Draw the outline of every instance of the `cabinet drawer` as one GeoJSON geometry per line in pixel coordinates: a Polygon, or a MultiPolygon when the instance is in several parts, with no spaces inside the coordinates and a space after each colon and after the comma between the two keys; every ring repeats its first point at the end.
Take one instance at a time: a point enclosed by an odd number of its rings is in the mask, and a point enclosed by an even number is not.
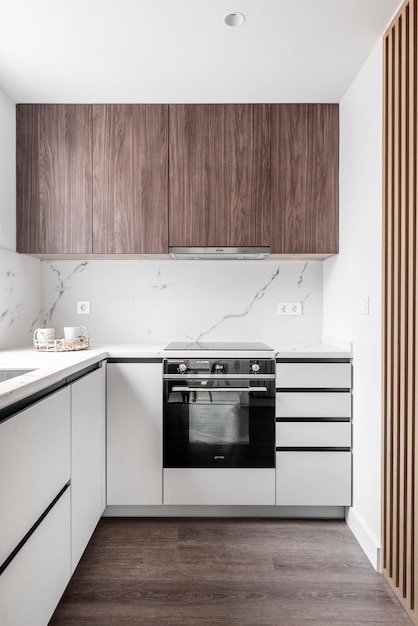
{"type": "Polygon", "coordinates": [[[285,418],[312,417],[314,418],[351,417],[351,392],[325,392],[320,391],[316,392],[279,392],[276,393],[276,417],[285,418]]]}
{"type": "Polygon", "coordinates": [[[70,488],[62,496],[1,575],[0,594],[0,623],[4,626],[45,626],[49,621],[71,577],[70,520],[70,488]]]}
{"type": "Polygon", "coordinates": [[[276,385],[278,389],[283,388],[351,388],[351,363],[296,363],[277,363],[276,368],[276,385]]]}
{"type": "Polygon", "coordinates": [[[310,452],[281,451],[276,453],[276,505],[314,506],[351,506],[351,452],[310,452]]]}
{"type": "Polygon", "coordinates": [[[2,510],[0,525],[0,565],[4,561],[50,504],[70,478],[70,390],[66,388],[51,395],[0,424],[0,499],[2,510]]]}
{"type": "Polygon", "coordinates": [[[351,447],[351,422],[276,422],[276,446],[283,447],[351,447]]]}

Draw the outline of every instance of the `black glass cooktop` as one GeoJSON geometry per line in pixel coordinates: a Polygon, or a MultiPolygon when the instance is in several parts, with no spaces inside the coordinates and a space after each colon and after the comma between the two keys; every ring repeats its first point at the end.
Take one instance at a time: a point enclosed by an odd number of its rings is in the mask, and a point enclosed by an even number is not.
{"type": "Polygon", "coordinates": [[[201,350],[234,351],[273,351],[273,348],[262,342],[171,342],[163,349],[168,350],[178,351],[201,350]]]}

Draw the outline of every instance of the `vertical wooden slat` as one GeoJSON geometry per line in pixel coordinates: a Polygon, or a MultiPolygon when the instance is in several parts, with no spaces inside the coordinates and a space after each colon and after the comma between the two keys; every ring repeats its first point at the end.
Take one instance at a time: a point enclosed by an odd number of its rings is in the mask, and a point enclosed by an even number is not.
{"type": "Polygon", "coordinates": [[[394,466],[395,453],[394,432],[393,402],[394,388],[394,360],[393,356],[394,340],[394,268],[394,233],[395,213],[394,209],[395,189],[394,173],[395,133],[395,89],[393,88],[395,75],[395,36],[393,27],[390,39],[391,43],[390,52],[391,67],[390,82],[391,86],[390,93],[391,120],[390,133],[390,169],[389,173],[390,185],[390,213],[389,218],[390,230],[387,244],[388,248],[388,285],[387,304],[389,316],[389,322],[387,342],[389,349],[387,365],[388,373],[388,399],[389,441],[388,453],[389,457],[389,478],[388,482],[389,494],[389,513],[390,533],[388,538],[389,548],[389,577],[394,577],[394,553],[392,539],[395,534],[395,500],[394,491],[396,472],[394,466]]]}
{"type": "MultiPolygon", "coordinates": [[[[388,431],[389,421],[387,417],[387,396],[386,391],[389,386],[387,382],[387,369],[386,365],[388,357],[387,340],[388,329],[387,296],[387,283],[388,265],[386,252],[383,256],[383,272],[382,289],[383,295],[382,318],[382,393],[382,511],[382,568],[386,571],[388,560],[388,544],[387,540],[388,534],[388,491],[386,487],[388,482],[388,469],[389,465],[387,456],[388,442],[388,431]]],[[[388,170],[389,148],[389,128],[388,93],[389,51],[390,39],[385,35],[383,42],[384,46],[383,61],[383,190],[382,207],[383,211],[382,220],[382,250],[387,250],[386,242],[388,235],[388,199],[389,181],[388,170]]]]}
{"type": "Polygon", "coordinates": [[[411,455],[411,472],[412,478],[411,491],[413,499],[412,516],[412,538],[411,553],[414,561],[411,563],[413,596],[411,606],[417,623],[418,621],[418,575],[416,571],[418,564],[418,460],[417,452],[418,448],[418,429],[416,424],[418,404],[416,394],[418,387],[418,369],[417,365],[418,353],[418,338],[417,334],[418,324],[418,309],[417,305],[418,289],[418,270],[417,266],[418,244],[418,220],[416,215],[418,196],[417,190],[418,186],[418,158],[417,154],[418,146],[418,54],[418,0],[414,0],[410,4],[414,6],[411,15],[413,41],[409,44],[413,58],[411,74],[413,98],[410,111],[411,129],[413,140],[410,147],[413,153],[413,160],[411,167],[410,185],[412,185],[410,196],[410,210],[414,220],[413,225],[414,237],[411,263],[413,267],[411,303],[411,313],[413,321],[413,341],[414,351],[412,356],[413,362],[413,370],[411,374],[411,383],[413,388],[411,392],[412,398],[412,407],[411,422],[412,426],[411,439],[412,444],[411,455]]]}
{"type": "Polygon", "coordinates": [[[406,598],[406,568],[407,550],[406,535],[408,514],[406,497],[408,482],[408,478],[406,474],[406,444],[408,437],[406,416],[407,350],[407,329],[408,325],[406,312],[408,295],[407,291],[408,273],[407,263],[408,245],[406,224],[407,206],[408,151],[407,130],[407,64],[408,60],[407,35],[407,7],[404,7],[401,17],[399,35],[399,144],[399,203],[398,214],[399,226],[398,261],[399,265],[398,272],[399,277],[398,298],[399,324],[398,334],[399,356],[399,410],[398,414],[399,426],[399,482],[399,540],[399,565],[398,584],[402,596],[406,598]]]}
{"type": "Polygon", "coordinates": [[[392,454],[393,464],[393,506],[392,515],[393,519],[392,538],[392,565],[393,569],[392,576],[397,587],[399,583],[399,281],[399,212],[400,190],[399,182],[400,156],[399,100],[400,80],[400,60],[399,56],[400,38],[400,21],[394,25],[394,43],[393,47],[394,59],[394,107],[393,111],[394,119],[393,131],[394,137],[393,152],[394,156],[393,173],[393,303],[393,326],[392,347],[393,377],[392,384],[393,388],[391,413],[393,422],[393,450],[392,454]]]}
{"type": "MultiPolygon", "coordinates": [[[[386,484],[387,502],[386,517],[388,533],[386,539],[387,569],[391,577],[393,573],[393,554],[391,538],[393,534],[393,439],[392,398],[393,388],[392,384],[393,348],[393,226],[393,209],[394,187],[393,175],[394,113],[394,90],[388,90],[387,98],[388,114],[388,124],[387,141],[388,145],[387,166],[387,205],[388,209],[387,224],[386,263],[387,267],[386,284],[386,299],[385,297],[387,316],[386,338],[384,342],[387,352],[386,366],[387,378],[387,384],[385,389],[387,422],[387,469],[386,484]]],[[[393,37],[388,37],[388,79],[392,84],[394,71],[394,44],[393,37]]]]}
{"type": "Polygon", "coordinates": [[[386,154],[385,163],[385,181],[386,187],[385,191],[384,204],[386,208],[385,223],[385,240],[383,247],[386,251],[384,257],[385,261],[384,288],[384,309],[386,317],[384,330],[385,334],[383,344],[385,352],[384,369],[384,375],[385,385],[384,389],[385,425],[385,449],[384,453],[385,467],[384,484],[385,500],[384,519],[386,532],[384,547],[384,567],[390,577],[392,573],[392,547],[391,543],[392,531],[392,479],[393,475],[392,462],[392,422],[391,418],[392,394],[391,374],[392,354],[392,343],[391,339],[392,331],[392,269],[393,211],[392,207],[393,193],[393,180],[392,176],[393,164],[393,92],[388,88],[392,81],[393,71],[393,38],[388,35],[386,39],[386,50],[387,54],[386,63],[387,68],[386,107],[386,115],[387,123],[385,135],[386,154]]]}
{"type": "Polygon", "coordinates": [[[415,360],[416,328],[414,311],[415,307],[416,255],[416,216],[415,212],[416,186],[416,108],[417,104],[416,87],[416,0],[412,0],[406,8],[407,15],[408,43],[408,82],[406,112],[407,126],[406,133],[408,140],[408,168],[407,175],[408,179],[407,192],[408,205],[407,226],[408,253],[407,257],[408,271],[408,295],[407,306],[408,332],[406,341],[408,349],[407,366],[408,371],[406,396],[407,424],[407,436],[406,473],[408,480],[406,499],[408,513],[408,523],[405,542],[406,550],[407,583],[405,593],[411,609],[415,609],[415,546],[414,526],[415,522],[414,507],[414,476],[415,378],[415,360]]]}
{"type": "Polygon", "coordinates": [[[417,344],[418,312],[416,303],[418,292],[418,241],[417,194],[418,160],[417,115],[418,99],[417,48],[418,0],[406,0],[384,36],[383,145],[383,297],[383,370],[382,374],[383,394],[383,484],[382,490],[383,532],[383,570],[386,578],[417,625],[418,613],[416,608],[418,601],[418,543],[417,534],[418,480],[417,453],[418,439],[416,394],[418,389],[417,344]]]}

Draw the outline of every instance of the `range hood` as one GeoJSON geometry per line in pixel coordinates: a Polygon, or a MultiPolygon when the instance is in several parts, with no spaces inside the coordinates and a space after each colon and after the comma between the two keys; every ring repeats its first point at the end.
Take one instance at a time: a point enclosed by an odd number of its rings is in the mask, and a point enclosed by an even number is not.
{"type": "Polygon", "coordinates": [[[169,247],[169,254],[173,259],[182,260],[259,260],[263,259],[270,254],[270,247],[169,247]]]}

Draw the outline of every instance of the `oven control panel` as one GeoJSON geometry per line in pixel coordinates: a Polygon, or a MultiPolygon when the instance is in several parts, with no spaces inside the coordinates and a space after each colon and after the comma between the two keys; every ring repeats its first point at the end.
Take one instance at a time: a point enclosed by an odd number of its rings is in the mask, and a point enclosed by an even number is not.
{"type": "Polygon", "coordinates": [[[214,358],[207,359],[203,358],[177,358],[173,359],[164,359],[164,374],[177,375],[189,375],[193,374],[226,376],[231,375],[263,375],[275,373],[275,363],[274,359],[258,359],[254,358],[250,359],[214,358]]]}

